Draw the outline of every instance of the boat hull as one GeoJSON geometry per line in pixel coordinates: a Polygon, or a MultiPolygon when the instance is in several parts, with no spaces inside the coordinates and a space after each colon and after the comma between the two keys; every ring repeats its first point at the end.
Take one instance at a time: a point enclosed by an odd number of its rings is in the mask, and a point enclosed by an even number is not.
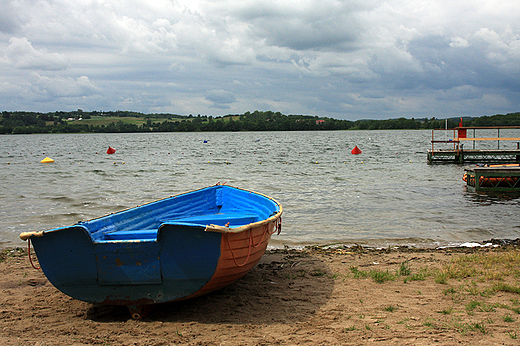
{"type": "Polygon", "coordinates": [[[145,221],[138,220],[139,207],[71,226],[43,232],[34,232],[24,236],[33,244],[41,267],[50,282],[62,292],[76,299],[93,303],[113,305],[141,306],[196,297],[219,289],[239,279],[257,264],[266,249],[272,234],[280,231],[282,209],[278,202],[268,197],[248,191],[226,186],[218,186],[195,191],[195,195],[185,199],[183,194],[143,206],[146,213],[154,214],[154,208],[164,210],[159,219],[169,212],[164,203],[200,201],[197,208],[202,204],[208,204],[207,213],[199,210],[193,215],[187,206],[182,206],[187,212],[173,221],[161,221],[157,229],[136,230],[130,228],[127,218],[140,225],[145,221]],[[261,203],[258,221],[247,223],[248,218],[255,213],[255,203],[261,203]],[[221,206],[217,214],[211,205],[216,195],[221,206]],[[228,226],[233,220],[237,220],[234,228],[228,226]],[[211,219],[215,224],[203,224],[211,219]],[[233,201],[226,202],[226,195],[233,201]],[[116,225],[110,222],[111,215],[116,225]]]}

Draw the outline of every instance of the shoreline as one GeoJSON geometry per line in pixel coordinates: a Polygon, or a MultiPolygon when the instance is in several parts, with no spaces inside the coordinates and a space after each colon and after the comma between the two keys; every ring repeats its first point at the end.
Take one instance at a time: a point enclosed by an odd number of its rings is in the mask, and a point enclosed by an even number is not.
{"type": "Polygon", "coordinates": [[[0,252],[0,272],[3,279],[0,283],[0,342],[4,345],[175,345],[356,345],[365,344],[398,345],[445,345],[478,343],[489,344],[516,345],[520,336],[520,245],[517,239],[513,243],[486,247],[423,249],[405,247],[377,249],[362,247],[310,247],[303,249],[288,249],[268,250],[257,265],[245,276],[230,286],[205,296],[184,301],[155,305],[143,320],[133,321],[125,307],[97,306],[73,299],[61,293],[48,282],[43,273],[32,268],[25,250],[20,248],[0,252]]]}
{"type": "MultiPolygon", "coordinates": [[[[383,246],[379,244],[372,244],[372,242],[355,241],[346,243],[339,242],[320,244],[314,243],[298,245],[293,244],[289,245],[285,244],[268,245],[267,250],[275,251],[287,249],[302,250],[316,248],[351,248],[362,247],[368,249],[422,249],[434,251],[438,249],[453,248],[467,248],[478,247],[501,246],[513,245],[520,246],[520,238],[511,239],[507,238],[493,238],[485,241],[469,241],[458,243],[454,243],[447,245],[440,245],[437,243],[429,242],[425,242],[420,245],[418,243],[408,244],[391,244],[383,246]]],[[[10,244],[0,244],[0,252],[16,249],[26,249],[27,245],[25,241],[18,246],[10,244]]]]}
{"type": "Polygon", "coordinates": [[[416,244],[411,245],[401,244],[383,246],[377,245],[373,245],[360,242],[354,242],[346,244],[342,243],[314,244],[302,245],[290,245],[274,246],[268,245],[267,251],[292,250],[302,251],[310,249],[362,249],[379,251],[379,250],[412,251],[433,251],[447,249],[461,249],[484,248],[510,246],[520,246],[520,238],[511,239],[507,238],[500,239],[496,238],[491,238],[493,239],[482,241],[464,242],[447,245],[431,244],[420,246],[416,244]]]}

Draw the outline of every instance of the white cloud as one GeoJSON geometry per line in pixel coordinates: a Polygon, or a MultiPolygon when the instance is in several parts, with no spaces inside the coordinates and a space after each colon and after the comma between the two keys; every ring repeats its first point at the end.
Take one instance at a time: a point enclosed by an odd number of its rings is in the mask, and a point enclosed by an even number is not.
{"type": "Polygon", "coordinates": [[[66,59],[61,54],[55,53],[48,53],[46,49],[35,50],[26,37],[20,38],[13,37],[9,40],[9,44],[5,51],[3,62],[11,65],[16,68],[23,69],[46,70],[61,70],[65,68],[67,64],[66,59]]]}
{"type": "Polygon", "coordinates": [[[454,47],[455,48],[459,47],[460,48],[464,48],[469,46],[468,40],[465,39],[461,37],[452,37],[451,40],[450,47],[454,47]]]}
{"type": "Polygon", "coordinates": [[[61,77],[57,77],[51,78],[43,76],[38,76],[38,79],[33,83],[34,89],[33,89],[36,93],[43,94],[53,97],[69,97],[88,96],[100,91],[86,76],[81,76],[75,79],[68,77],[67,78],[61,77]]]}

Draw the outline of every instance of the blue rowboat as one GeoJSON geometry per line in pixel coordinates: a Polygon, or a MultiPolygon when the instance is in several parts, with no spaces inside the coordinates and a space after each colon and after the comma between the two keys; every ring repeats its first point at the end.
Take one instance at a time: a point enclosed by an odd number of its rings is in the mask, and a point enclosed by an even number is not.
{"type": "Polygon", "coordinates": [[[78,300],[99,304],[128,306],[134,319],[142,318],[143,308],[153,304],[180,300],[199,296],[219,289],[236,281],[256,265],[265,251],[272,234],[281,230],[282,206],[272,198],[258,193],[225,185],[216,185],[163,199],[70,226],[43,231],[21,233],[21,239],[32,242],[41,268],[51,283],[62,292],[78,300]]]}

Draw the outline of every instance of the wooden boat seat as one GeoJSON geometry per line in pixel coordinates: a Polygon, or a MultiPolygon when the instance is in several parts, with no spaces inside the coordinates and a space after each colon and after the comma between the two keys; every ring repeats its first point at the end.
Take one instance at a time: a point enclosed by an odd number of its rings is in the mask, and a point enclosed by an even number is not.
{"type": "MultiPolygon", "coordinates": [[[[259,217],[257,214],[238,212],[232,212],[230,213],[222,213],[179,218],[163,220],[159,220],[161,224],[176,225],[202,226],[204,227],[210,224],[229,227],[237,227],[253,223],[258,221],[259,217]]],[[[104,241],[119,240],[155,240],[157,237],[158,228],[156,229],[124,230],[114,231],[104,233],[104,241]]]]}
{"type": "Polygon", "coordinates": [[[118,231],[114,231],[105,233],[104,236],[105,240],[153,240],[157,238],[157,229],[146,229],[142,230],[138,230],[118,231]]]}
{"type": "Polygon", "coordinates": [[[236,212],[232,212],[213,214],[208,215],[208,214],[196,216],[161,220],[162,223],[173,224],[187,224],[204,226],[212,224],[222,226],[237,227],[253,223],[258,221],[259,217],[257,214],[240,212],[236,212]]]}

